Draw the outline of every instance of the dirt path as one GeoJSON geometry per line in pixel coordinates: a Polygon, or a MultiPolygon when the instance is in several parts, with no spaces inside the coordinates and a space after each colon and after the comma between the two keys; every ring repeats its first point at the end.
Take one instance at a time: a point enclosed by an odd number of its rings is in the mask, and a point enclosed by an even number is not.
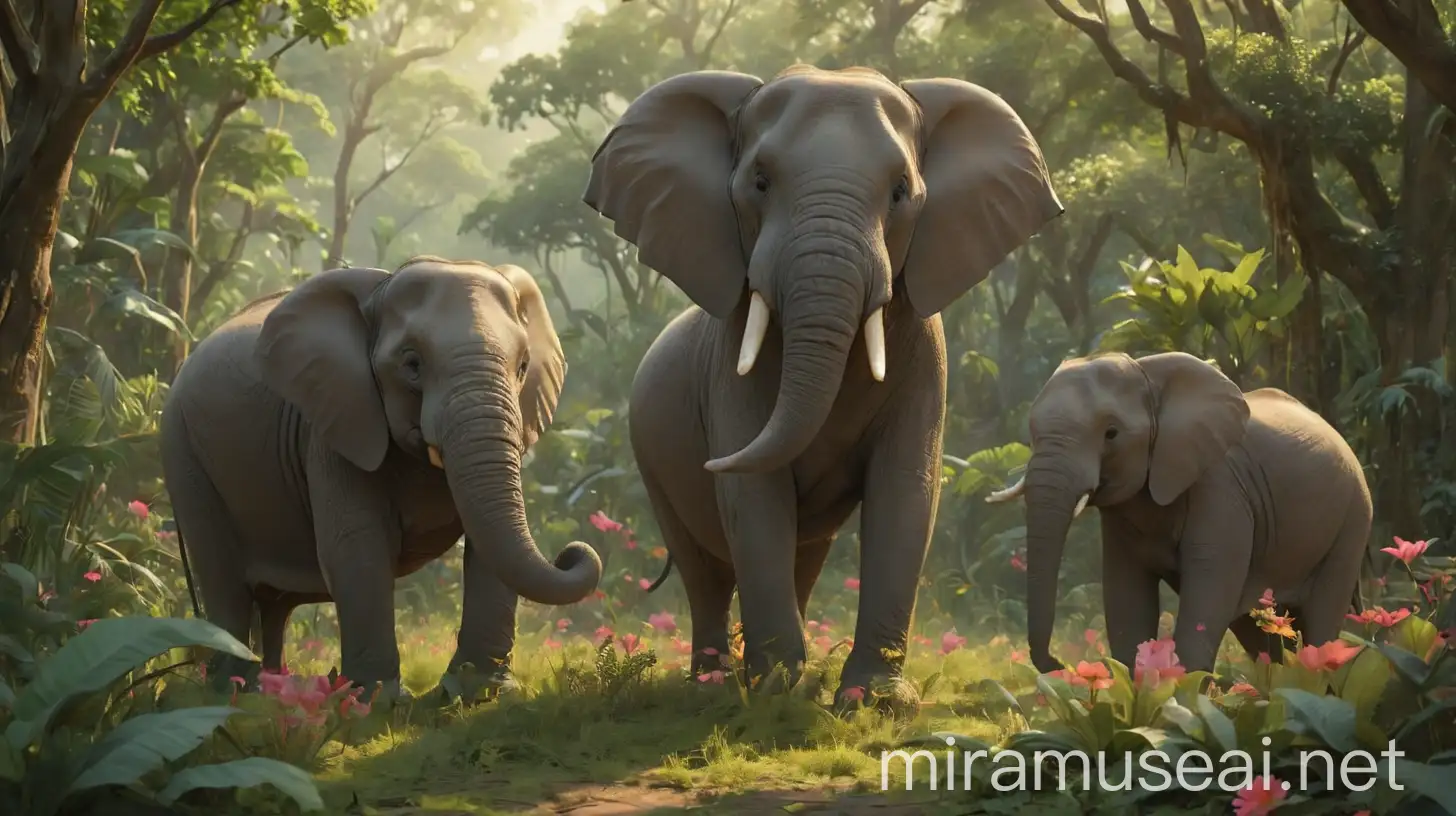
{"type": "MultiPolygon", "coordinates": [[[[891,801],[882,795],[856,794],[844,789],[766,790],[738,794],[725,791],[693,792],[668,788],[631,785],[580,785],[563,789],[547,800],[539,803],[497,800],[491,803],[496,812],[507,811],[525,816],[568,813],[572,816],[629,816],[690,811],[706,814],[831,813],[847,816],[887,816],[891,814],[923,814],[935,812],[925,806],[903,801],[891,801]]],[[[405,802],[377,802],[366,812],[380,816],[473,816],[473,810],[432,807],[424,808],[405,802]]]]}

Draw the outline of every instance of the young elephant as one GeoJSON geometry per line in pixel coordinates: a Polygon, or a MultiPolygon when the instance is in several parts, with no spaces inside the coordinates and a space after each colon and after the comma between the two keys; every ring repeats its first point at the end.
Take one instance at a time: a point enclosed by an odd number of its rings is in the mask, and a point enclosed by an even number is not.
{"type": "Polygon", "coordinates": [[[614,222],[617,234],[638,245],[641,260],[680,286],[698,304],[671,322],[647,352],[635,378],[630,403],[631,441],[659,527],[686,587],[692,612],[695,672],[714,667],[728,648],[727,618],[735,585],[739,593],[749,674],[760,678],[781,664],[793,683],[806,657],[803,623],[808,598],[838,529],[861,503],[861,596],[855,638],[837,697],[898,677],[939,494],[947,356],[939,312],[1061,211],[1039,148],[1015,112],[987,89],[951,78],[894,82],[867,68],[829,72],[797,65],[768,82],[736,72],[704,71],[675,76],[649,89],[630,105],[595,155],[585,201],[614,222]]]}
{"type": "Polygon", "coordinates": [[[1247,614],[1267,588],[1292,612],[1306,644],[1319,645],[1336,638],[1353,599],[1359,607],[1358,583],[1372,522],[1372,502],[1359,460],[1335,429],[1289,394],[1271,387],[1244,393],[1213,365],[1177,351],[1134,359],[1122,353],[1071,360],[1062,363],[1032,403],[1030,418],[1032,456],[1021,482],[986,499],[995,502],[1023,496],[1027,510],[1029,647],[1033,663],[1043,673],[1062,667],[1049,653],[1061,558],[1069,523],[1087,504],[1100,509],[1105,614],[1112,657],[1131,667],[1139,644],[1157,637],[1160,579],[1181,597],[1174,638],[1181,661],[1192,670],[1211,670],[1224,632],[1231,630],[1251,655],[1268,650],[1276,660],[1282,653],[1247,614]]]}
{"type": "Polygon", "coordinates": [[[385,683],[389,694],[398,693],[400,663],[394,628],[394,580],[441,556],[465,534],[463,615],[452,670],[467,662],[498,675],[513,646],[517,594],[541,604],[571,604],[591,594],[600,579],[601,563],[590,546],[573,542],[551,563],[542,558],[529,531],[521,492],[520,459],[550,422],[565,375],[565,362],[542,295],[528,273],[518,267],[420,257],[391,272],[353,267],[325,272],[289,291],[254,301],[196,347],[174,382],[160,425],[163,467],[183,546],[210,620],[247,643],[255,604],[260,611],[263,666],[280,667],[286,619],[298,604],[333,601],[338,611],[343,675],[362,684],[385,683]]]}

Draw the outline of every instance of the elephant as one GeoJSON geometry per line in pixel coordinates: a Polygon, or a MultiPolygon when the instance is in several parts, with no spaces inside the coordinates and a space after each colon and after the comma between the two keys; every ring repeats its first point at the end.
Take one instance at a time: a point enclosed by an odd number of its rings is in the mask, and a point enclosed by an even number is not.
{"type": "Polygon", "coordinates": [[[281,669],[286,621],[300,604],[333,602],[338,613],[342,675],[359,684],[402,696],[393,600],[394,581],[441,556],[464,537],[463,608],[457,648],[448,672],[470,663],[494,681],[508,682],[518,596],[543,604],[574,604],[596,590],[603,569],[598,554],[586,543],[572,542],[548,563],[530,533],[522,496],[521,459],[550,424],[565,378],[566,362],[542,294],[526,269],[418,255],[391,272],[373,268],[341,268],[318,273],[293,289],[254,300],[196,346],[179,370],[164,406],[160,429],[164,477],[176,518],[183,561],[208,619],[246,644],[256,608],[263,669],[281,669]]]}
{"type": "Polygon", "coordinates": [[[1111,657],[1131,668],[1140,644],[1158,637],[1160,580],[1180,596],[1174,634],[1175,651],[1190,670],[1212,671],[1223,635],[1230,630],[1251,657],[1266,651],[1272,660],[1282,659],[1284,643],[1266,635],[1248,613],[1270,589],[1280,609],[1292,612],[1305,645],[1318,646],[1337,638],[1350,605],[1360,610],[1359,580],[1367,555],[1374,508],[1360,461],[1341,435],[1318,414],[1281,389],[1265,388],[1244,392],[1213,364],[1179,351],[1132,357],[1123,353],[1096,354],[1062,362],[1029,407],[1031,455],[1022,480],[987,497],[988,503],[1022,499],[1026,509],[1028,646],[1032,663],[1043,673],[1063,668],[1050,652],[1059,567],[1070,522],[1088,506],[1096,507],[1100,517],[1105,620],[1111,657]]]}
{"type": "Polygon", "coordinates": [[[939,501],[947,368],[940,312],[1062,211],[1039,146],[1017,113],[995,93],[966,81],[938,78],[894,82],[874,70],[857,67],[832,71],[796,64],[767,81],[744,73],[707,70],[680,74],[654,85],[633,101],[598,145],[583,199],[637,249],[639,260],[671,281],[694,302],[663,329],[638,364],[629,398],[629,437],[654,517],[689,597],[694,673],[714,670],[728,650],[728,618],[735,588],[739,597],[746,669],[757,690],[794,686],[807,659],[803,624],[809,597],[839,528],[859,509],[861,587],[854,643],[835,695],[836,706],[885,688],[880,704],[895,705],[915,597],[939,501]]]}

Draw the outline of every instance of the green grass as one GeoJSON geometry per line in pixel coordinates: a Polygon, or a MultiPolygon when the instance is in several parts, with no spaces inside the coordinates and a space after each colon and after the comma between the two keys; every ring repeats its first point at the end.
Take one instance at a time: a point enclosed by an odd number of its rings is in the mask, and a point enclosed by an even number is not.
{"type": "MultiPolygon", "coordinates": [[[[826,706],[846,649],[818,655],[802,685],[789,695],[747,695],[730,676],[723,686],[697,682],[676,666],[656,666],[613,685],[595,666],[595,650],[585,637],[550,646],[539,636],[522,636],[514,663],[519,689],[499,699],[468,708],[433,709],[422,703],[399,715],[386,731],[329,759],[318,777],[330,803],[342,808],[357,801],[365,813],[482,813],[557,809],[584,798],[609,798],[673,810],[716,803],[727,812],[761,812],[836,797],[835,812],[845,812],[852,802],[872,799],[877,806],[906,800],[902,762],[891,769],[891,794],[881,793],[879,754],[908,736],[946,730],[994,741],[1027,725],[1016,715],[985,710],[974,685],[987,677],[1016,685],[1005,639],[943,655],[925,645],[912,648],[906,674],[922,691],[922,705],[914,717],[891,719],[866,710],[836,718],[826,706]]],[[[417,695],[432,688],[450,656],[436,630],[403,637],[406,683],[417,695]]],[[[293,659],[294,671],[327,671],[327,662],[312,664],[293,659]]]]}

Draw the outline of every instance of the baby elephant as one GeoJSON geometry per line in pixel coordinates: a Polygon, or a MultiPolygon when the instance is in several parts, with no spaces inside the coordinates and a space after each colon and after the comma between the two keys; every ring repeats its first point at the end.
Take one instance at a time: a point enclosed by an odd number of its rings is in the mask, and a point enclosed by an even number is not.
{"type": "Polygon", "coordinates": [[[252,302],[197,346],[177,376],[162,415],[161,438],[163,466],[185,557],[191,557],[207,618],[246,643],[255,607],[259,610],[264,667],[280,668],[287,617],[300,604],[333,601],[340,626],[342,674],[366,687],[382,681],[392,696],[399,689],[400,659],[395,636],[394,581],[442,555],[465,535],[463,614],[452,670],[467,662],[501,680],[513,644],[517,595],[543,604],[570,604],[592,593],[602,573],[599,558],[586,544],[572,543],[552,563],[543,557],[530,534],[522,496],[520,459],[550,424],[567,366],[541,292],[521,267],[418,257],[394,271],[353,267],[323,272],[287,292],[252,302]]]}
{"type": "Polygon", "coordinates": [[[1105,616],[1113,658],[1131,667],[1139,643],[1157,638],[1160,579],[1180,595],[1175,635],[1176,651],[1188,669],[1211,671],[1224,631],[1232,631],[1250,654],[1268,650],[1275,660],[1282,654],[1248,615],[1267,588],[1291,611],[1306,645],[1320,645],[1337,637],[1352,600],[1359,606],[1358,583],[1372,521],[1372,502],[1359,460],[1335,429],[1289,394],[1271,387],[1244,393],[1215,367],[1188,354],[1173,351],[1135,359],[1121,353],[1064,361],[1034,400],[1030,414],[1032,456],[1022,481],[987,498],[993,503],[1023,496],[1027,510],[1029,647],[1033,663],[1042,673],[1062,668],[1049,652],[1059,566],[1070,521],[1088,504],[1100,508],[1105,616]]]}

